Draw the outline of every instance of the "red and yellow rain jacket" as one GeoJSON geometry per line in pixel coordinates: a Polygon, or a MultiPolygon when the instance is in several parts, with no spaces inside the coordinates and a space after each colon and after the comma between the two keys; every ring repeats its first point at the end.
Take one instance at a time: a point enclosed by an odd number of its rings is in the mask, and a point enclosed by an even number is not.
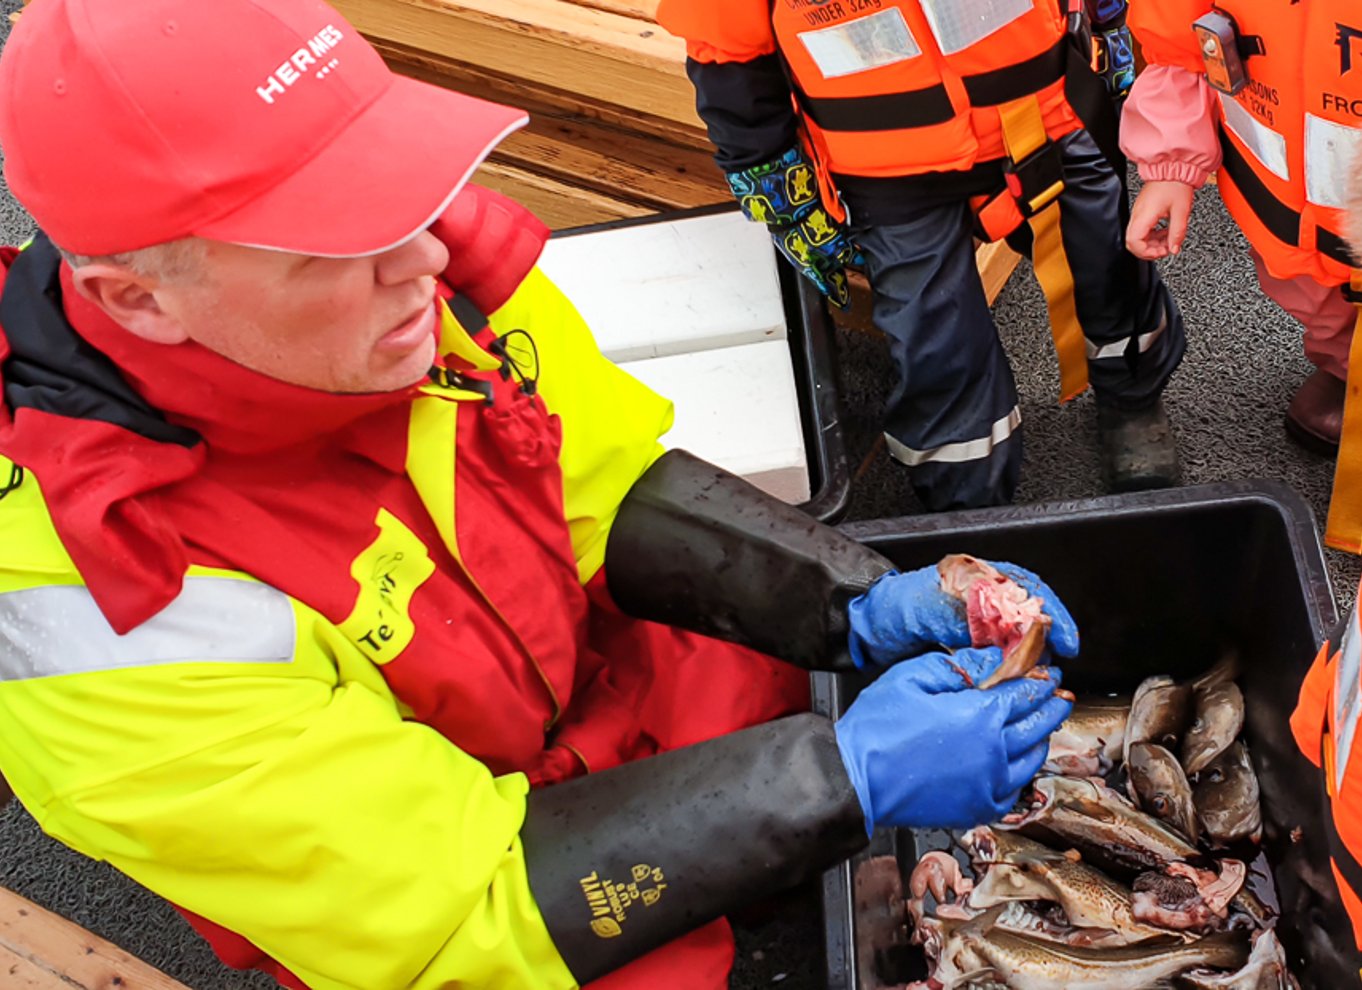
{"type": "MultiPolygon", "coordinates": [[[[451,248],[440,364],[429,382],[400,393],[348,396],[320,393],[264,378],[192,344],[166,348],[135,339],[78,296],[48,243],[0,255],[0,492],[0,769],[47,834],[110,864],[185,910],[231,964],[269,967],[286,985],[314,988],[573,987],[529,891],[519,836],[527,790],[775,717],[798,699],[803,675],[752,653],[621,616],[606,598],[600,573],[610,523],[624,494],[658,454],[672,407],[602,357],[577,312],[534,266],[546,231],[517,205],[469,188],[434,230],[451,248]]],[[[651,986],[696,986],[677,966],[651,986]]],[[[691,936],[728,952],[713,930],[691,936]]]]}

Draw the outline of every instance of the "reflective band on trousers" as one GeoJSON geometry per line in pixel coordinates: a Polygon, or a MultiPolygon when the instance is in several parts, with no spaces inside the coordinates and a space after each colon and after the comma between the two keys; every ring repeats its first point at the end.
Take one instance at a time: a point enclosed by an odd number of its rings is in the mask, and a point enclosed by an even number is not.
{"type": "Polygon", "coordinates": [[[1290,174],[1285,136],[1264,125],[1240,105],[1235,98],[1219,93],[1226,125],[1263,166],[1283,181],[1289,181],[1290,174]]]}
{"type": "Polygon", "coordinates": [[[1167,327],[1167,315],[1155,330],[1132,338],[1127,338],[1103,345],[1099,345],[1090,340],[1085,340],[1087,356],[1089,360],[1096,360],[1124,356],[1128,349],[1132,339],[1137,340],[1138,353],[1145,353],[1164,332],[1167,327]]]}
{"type": "Polygon", "coordinates": [[[180,662],[288,663],[293,659],[296,632],[292,608],[286,595],[272,587],[246,580],[214,577],[189,577],[179,596],[157,615],[125,635],[118,635],[100,612],[89,590],[82,586],[50,586],[0,593],[0,682],[180,662]]]}
{"type": "Polygon", "coordinates": [[[1015,406],[1008,414],[993,424],[989,435],[974,440],[951,443],[927,450],[915,450],[886,433],[886,439],[890,452],[895,459],[911,467],[927,463],[958,463],[986,459],[994,449],[1009,438],[1021,423],[1020,407],[1015,406]]]}
{"type": "Polygon", "coordinates": [[[1346,208],[1353,171],[1353,165],[1362,149],[1362,131],[1355,127],[1326,120],[1311,114],[1305,114],[1305,161],[1306,197],[1311,203],[1332,208],[1346,208]]]}

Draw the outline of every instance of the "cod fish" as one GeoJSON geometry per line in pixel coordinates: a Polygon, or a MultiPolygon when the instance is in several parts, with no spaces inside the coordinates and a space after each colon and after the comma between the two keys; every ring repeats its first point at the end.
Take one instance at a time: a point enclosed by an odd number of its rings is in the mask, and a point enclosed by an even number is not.
{"type": "Polygon", "coordinates": [[[1293,990],[1296,986],[1295,980],[1288,972],[1284,949],[1271,928],[1263,930],[1256,935],[1250,957],[1244,968],[1235,973],[1215,974],[1198,971],[1186,973],[1179,977],[1178,984],[1188,990],[1293,990]]]}
{"type": "Polygon", "coordinates": [[[1111,949],[1077,947],[998,930],[992,923],[991,913],[964,924],[946,921],[931,923],[926,938],[928,957],[936,962],[928,985],[946,990],[959,990],[992,980],[1012,990],[1139,990],[1167,983],[1170,978],[1193,969],[1239,970],[1248,962],[1250,951],[1246,932],[1219,933],[1187,944],[1148,945],[1111,949]]]}
{"type": "Polygon", "coordinates": [[[1224,681],[1197,688],[1194,693],[1194,720],[1183,738],[1181,754],[1183,766],[1189,777],[1204,769],[1238,737],[1243,727],[1245,715],[1243,694],[1234,682],[1224,681]]]}
{"type": "Polygon", "coordinates": [[[1217,845],[1228,845],[1245,840],[1259,842],[1262,835],[1262,824],[1259,782],[1246,748],[1241,742],[1234,742],[1199,774],[1192,791],[1195,808],[1208,837],[1217,845]]]}
{"type": "Polygon", "coordinates": [[[1191,686],[1178,684],[1170,677],[1161,675],[1148,678],[1139,685],[1134,695],[1124,741],[1123,760],[1128,761],[1130,746],[1142,742],[1153,742],[1171,749],[1175,746],[1193,720],[1193,691],[1191,686]]]}
{"type": "Polygon", "coordinates": [[[1061,777],[1043,777],[1034,782],[1029,812],[1007,816],[994,828],[1019,831],[1028,837],[1079,850],[1085,860],[1111,873],[1133,875],[1150,870],[1160,870],[1170,862],[1182,861],[1197,855],[1197,848],[1163,823],[1138,810],[1122,796],[1100,781],[1061,777]]]}
{"type": "Polygon", "coordinates": [[[1016,901],[1045,901],[1059,904],[1072,927],[1101,930],[1090,941],[1108,945],[1126,945],[1161,937],[1167,933],[1137,921],[1133,915],[1132,891],[1085,863],[1013,833],[995,832],[985,826],[970,831],[961,840],[982,877],[967,898],[970,908],[986,909],[1016,901]]]}
{"type": "Polygon", "coordinates": [[[1157,744],[1143,742],[1131,745],[1126,766],[1129,777],[1129,792],[1140,808],[1176,830],[1193,843],[1200,837],[1191,784],[1177,759],[1167,748],[1157,744]]]}
{"type": "Polygon", "coordinates": [[[1123,756],[1126,726],[1130,711],[1130,701],[1121,699],[1079,702],[1070,715],[1050,737],[1047,759],[1042,769],[1046,772],[1077,777],[1105,776],[1123,756]]]}

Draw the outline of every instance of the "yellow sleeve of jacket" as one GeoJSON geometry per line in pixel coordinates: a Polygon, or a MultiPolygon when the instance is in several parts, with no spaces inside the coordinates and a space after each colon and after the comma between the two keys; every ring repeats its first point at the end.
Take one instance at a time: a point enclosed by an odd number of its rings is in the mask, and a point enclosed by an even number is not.
{"type": "Polygon", "coordinates": [[[427,727],[405,721],[377,670],[320,615],[241,574],[193,569],[177,602],[125,637],[112,637],[52,528],[33,476],[0,503],[0,666],[0,768],[43,830],[66,845],[113,866],[167,899],[245,936],[316,990],[433,990],[455,986],[557,990],[576,986],[548,934],[528,885],[520,840],[528,784],[522,775],[498,776],[427,727]]]}
{"type": "Polygon", "coordinates": [[[1204,72],[1204,66],[1195,32],[1192,27],[1193,22],[1213,9],[1212,0],[1129,0],[1127,16],[1132,33],[1137,41],[1148,64],[1177,66],[1192,72],[1204,72]]]}
{"type": "Polygon", "coordinates": [[[601,354],[584,319],[559,289],[536,267],[508,301],[488,319],[498,336],[519,328],[531,335],[538,353],[539,390],[550,412],[559,416],[562,427],[562,448],[559,459],[563,475],[565,513],[576,555],[581,580],[585,584],[603,566],[607,537],[622,500],[636,481],[664,451],[658,439],[672,426],[673,406],[601,354]]]}
{"type": "Polygon", "coordinates": [[[771,10],[768,0],[660,0],[656,15],[657,23],[672,34],[685,40],[689,57],[702,63],[745,62],[776,52],[776,45],[771,20],[771,10]]]}

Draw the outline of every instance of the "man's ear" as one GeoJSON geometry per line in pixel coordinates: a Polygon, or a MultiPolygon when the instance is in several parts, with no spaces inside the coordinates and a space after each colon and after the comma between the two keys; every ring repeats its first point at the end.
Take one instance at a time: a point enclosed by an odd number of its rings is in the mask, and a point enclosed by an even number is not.
{"type": "Polygon", "coordinates": [[[125,267],[106,263],[92,263],[75,268],[72,273],[74,285],[79,293],[100,308],[117,323],[138,337],[154,343],[171,345],[183,343],[189,336],[177,320],[163,309],[158,296],[161,285],[159,279],[141,275],[125,267]]]}

